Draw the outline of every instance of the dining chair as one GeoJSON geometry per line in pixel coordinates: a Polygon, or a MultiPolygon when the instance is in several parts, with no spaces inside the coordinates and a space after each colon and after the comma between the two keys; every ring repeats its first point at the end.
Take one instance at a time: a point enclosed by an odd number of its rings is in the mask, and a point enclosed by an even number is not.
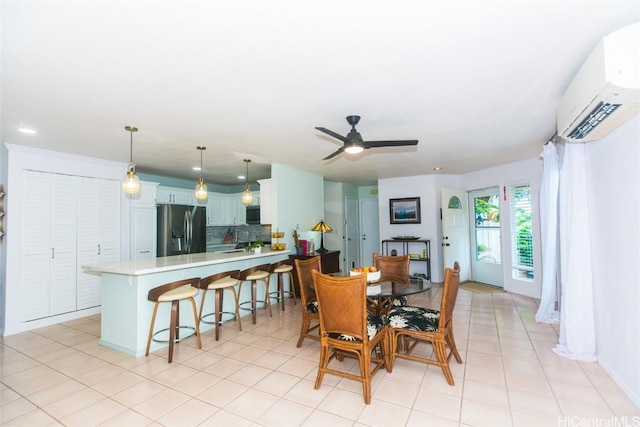
{"type": "Polygon", "coordinates": [[[460,365],[462,360],[456,347],[453,330],[453,314],[459,286],[459,265],[456,261],[457,269],[446,268],[440,310],[420,307],[408,306],[394,307],[390,310],[388,318],[391,351],[389,357],[391,370],[397,357],[440,366],[449,385],[454,386],[454,379],[450,370],[449,361],[452,355],[460,365]],[[418,356],[411,354],[417,345],[423,343],[432,343],[435,359],[418,356]],[[411,339],[410,345],[406,346],[403,341],[403,349],[398,350],[398,341],[403,338],[411,339]],[[447,346],[449,350],[447,355],[447,346]]]}
{"type": "Polygon", "coordinates": [[[305,337],[317,340],[320,339],[318,334],[312,334],[312,332],[319,329],[319,324],[318,305],[312,281],[312,276],[311,272],[314,270],[322,272],[321,265],[321,256],[316,256],[306,259],[294,259],[294,263],[295,273],[298,280],[300,297],[301,299],[302,317],[301,332],[296,346],[300,348],[305,337]]]}
{"type": "MultiPolygon", "coordinates": [[[[398,256],[388,256],[377,253],[373,253],[373,264],[381,274],[380,281],[391,280],[398,277],[409,277],[410,256],[409,254],[398,256]]],[[[407,296],[400,296],[394,298],[389,302],[390,306],[399,306],[406,305],[407,301],[407,296]]],[[[382,303],[376,299],[371,299],[373,305],[379,305],[382,303]]]]}
{"type": "Polygon", "coordinates": [[[320,337],[321,348],[318,372],[314,388],[319,389],[325,374],[331,374],[358,381],[362,383],[365,404],[371,403],[371,379],[379,369],[385,366],[390,370],[388,362],[389,338],[386,323],[381,317],[368,313],[366,305],[366,275],[338,277],[323,274],[313,270],[312,275],[319,307],[320,337]],[[329,363],[334,357],[338,360],[342,360],[342,356],[354,356],[359,362],[359,375],[348,371],[338,370],[336,366],[330,368],[329,363]]]}

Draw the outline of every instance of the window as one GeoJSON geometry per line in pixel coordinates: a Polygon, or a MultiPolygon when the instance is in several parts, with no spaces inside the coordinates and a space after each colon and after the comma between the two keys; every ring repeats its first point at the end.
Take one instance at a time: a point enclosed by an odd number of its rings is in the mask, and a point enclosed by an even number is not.
{"type": "Polygon", "coordinates": [[[531,189],[529,184],[512,185],[509,193],[510,195],[511,229],[515,231],[512,234],[512,269],[514,278],[518,279],[533,280],[533,248],[531,214],[531,189]]]}

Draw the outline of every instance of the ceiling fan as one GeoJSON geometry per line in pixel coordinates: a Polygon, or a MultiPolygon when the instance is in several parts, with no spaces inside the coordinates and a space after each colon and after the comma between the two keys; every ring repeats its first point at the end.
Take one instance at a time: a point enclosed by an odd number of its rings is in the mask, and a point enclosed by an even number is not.
{"type": "Polygon", "coordinates": [[[326,160],[333,158],[344,151],[351,154],[355,154],[359,153],[365,149],[382,147],[403,146],[410,146],[418,144],[418,140],[395,140],[373,141],[363,141],[361,134],[357,131],[355,127],[358,123],[361,117],[356,115],[351,115],[346,117],[347,122],[353,127],[346,137],[323,127],[314,127],[318,130],[344,142],[344,145],[336,151],[323,159],[326,160]]]}

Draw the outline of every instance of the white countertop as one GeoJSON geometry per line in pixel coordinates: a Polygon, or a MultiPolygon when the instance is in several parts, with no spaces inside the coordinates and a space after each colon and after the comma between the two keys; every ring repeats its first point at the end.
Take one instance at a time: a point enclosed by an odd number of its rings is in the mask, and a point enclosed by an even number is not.
{"type": "Polygon", "coordinates": [[[83,266],[84,270],[89,273],[106,273],[119,274],[131,276],[138,276],[155,273],[177,270],[185,268],[197,267],[224,263],[231,261],[236,261],[278,255],[289,254],[291,250],[273,251],[267,247],[263,247],[260,255],[253,252],[233,252],[229,253],[219,252],[202,253],[183,255],[179,255],[132,261],[112,262],[95,265],[83,266]]]}

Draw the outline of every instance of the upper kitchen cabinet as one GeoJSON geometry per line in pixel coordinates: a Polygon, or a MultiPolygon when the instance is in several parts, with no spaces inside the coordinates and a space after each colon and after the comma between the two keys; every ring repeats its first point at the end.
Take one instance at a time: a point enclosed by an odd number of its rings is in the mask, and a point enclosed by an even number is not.
{"type": "Polygon", "coordinates": [[[207,208],[207,225],[214,226],[246,225],[246,207],[242,202],[242,197],[241,193],[226,194],[222,193],[210,193],[208,197],[207,208]]]}
{"type": "Polygon", "coordinates": [[[171,187],[159,186],[157,190],[157,204],[171,204],[190,205],[194,205],[195,199],[194,190],[188,189],[175,188],[171,187]]]}

